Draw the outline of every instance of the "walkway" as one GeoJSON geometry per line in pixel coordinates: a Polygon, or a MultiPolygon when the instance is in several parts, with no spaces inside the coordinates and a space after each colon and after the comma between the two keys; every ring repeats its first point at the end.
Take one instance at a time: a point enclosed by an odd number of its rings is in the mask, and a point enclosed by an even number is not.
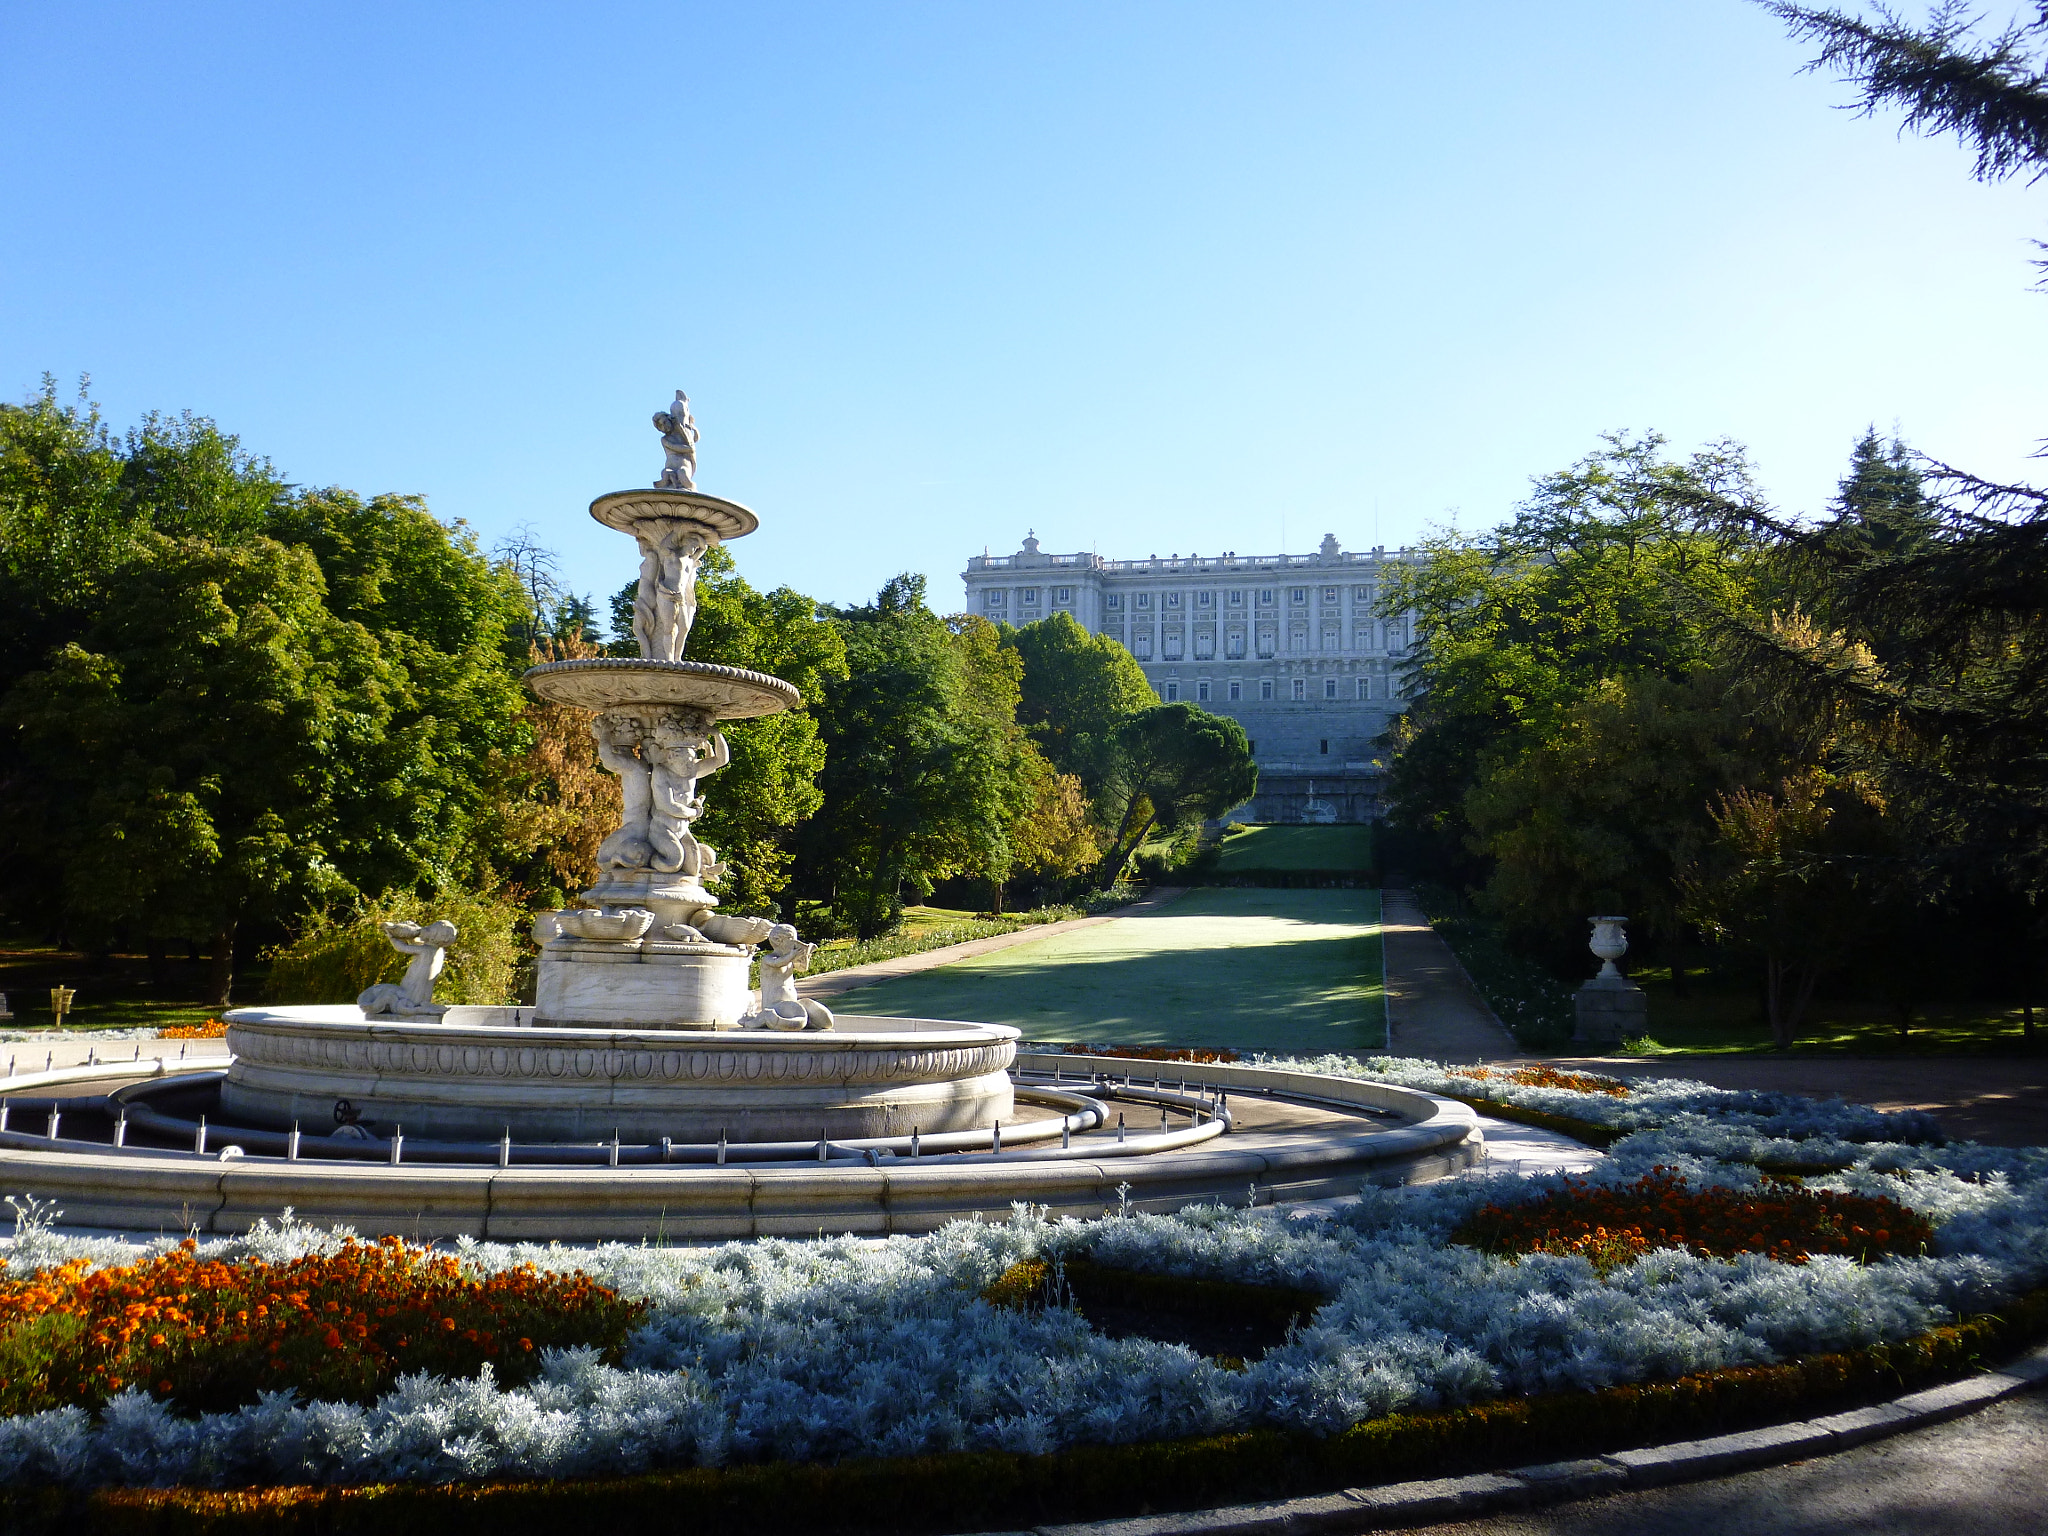
{"type": "Polygon", "coordinates": [[[1824,1098],[1837,1095],[1885,1110],[1917,1109],[1932,1113],[1951,1137],[2014,1147],[2048,1145],[2048,1058],[1943,1056],[1858,1057],[1816,1054],[1730,1054],[1556,1058],[1559,1067],[1600,1072],[1623,1078],[1672,1077],[1692,1079],[1727,1088],[1772,1090],[1824,1098]]]}
{"type": "Polygon", "coordinates": [[[1446,942],[1436,934],[1407,891],[1389,890],[1382,892],[1387,989],[1392,1030],[1391,1054],[1450,1062],[1490,1061],[1526,1055],[1472,986],[1446,942]]]}
{"type": "Polygon", "coordinates": [[[1735,1536],[2011,1536],[2048,1531],[2040,1483],[2048,1461],[2048,1393],[2036,1390],[1955,1421],[1811,1460],[1691,1484],[1608,1496],[1473,1522],[1425,1527],[1434,1536],[1735,1536]]]}

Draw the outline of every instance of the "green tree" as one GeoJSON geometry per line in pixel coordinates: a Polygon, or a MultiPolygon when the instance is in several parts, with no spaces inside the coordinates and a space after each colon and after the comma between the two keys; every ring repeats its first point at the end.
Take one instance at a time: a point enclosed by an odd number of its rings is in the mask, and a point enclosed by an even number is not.
{"type": "Polygon", "coordinates": [[[1853,849],[1852,823],[1861,822],[1867,836],[1870,817],[1841,813],[1856,804],[1853,786],[1834,780],[1821,769],[1808,768],[1782,780],[1779,794],[1741,788],[1721,798],[1713,813],[1717,843],[1700,865],[1685,871],[1680,889],[1687,914],[1717,939],[1758,955],[1763,965],[1766,1015],[1774,1044],[1782,1050],[1792,1044],[1823,972],[1849,952],[1869,924],[1870,902],[1856,887],[1844,856],[1853,849]]]}
{"type": "Polygon", "coordinates": [[[968,619],[951,626],[925,606],[923,577],[906,574],[889,581],[871,606],[840,611],[834,620],[845,645],[846,676],[828,685],[816,711],[824,737],[823,804],[806,829],[802,855],[808,884],[851,920],[862,938],[877,936],[895,920],[906,889],[922,898],[936,880],[959,872],[1006,879],[1012,859],[1008,834],[1025,807],[1028,786],[1015,713],[1020,665],[985,621],[968,619]]]}
{"type": "Polygon", "coordinates": [[[314,898],[352,902],[392,890],[493,890],[531,848],[523,846],[507,778],[530,742],[517,679],[528,658],[520,628],[527,604],[515,572],[484,554],[464,527],[440,524],[417,499],[293,489],[204,418],[151,416],[117,442],[88,401],[63,406],[49,385],[23,406],[0,408],[0,695],[13,728],[0,731],[0,799],[48,813],[0,818],[0,900],[18,914],[50,914],[49,892],[65,893],[58,911],[108,941],[111,927],[204,939],[217,947],[217,991],[229,984],[224,938],[251,918],[287,923],[314,898]],[[134,854],[135,878],[117,880],[122,848],[134,854]]]}
{"type": "Polygon", "coordinates": [[[1257,770],[1245,732],[1236,721],[1212,714],[1186,702],[1160,705],[1124,719],[1114,730],[1103,756],[1103,788],[1098,808],[1111,832],[1096,878],[1105,890],[1121,876],[1133,855],[1155,830],[1177,835],[1250,799],[1256,792],[1257,770]]]}
{"type": "Polygon", "coordinates": [[[125,924],[211,944],[214,1005],[230,1000],[234,933],[251,916],[275,916],[349,889],[328,853],[336,832],[334,784],[365,729],[346,704],[380,682],[377,651],[358,628],[337,623],[322,605],[323,585],[311,555],[259,537],[235,548],[145,533],[137,554],[104,582],[105,608],[82,640],[59,647],[47,667],[19,679],[0,702],[0,719],[17,730],[30,773],[17,806],[43,827],[68,909],[101,928],[125,924]]]}
{"type": "Polygon", "coordinates": [[[1583,961],[1583,931],[1565,921],[1578,914],[1617,912],[1629,915],[1631,943],[1640,953],[1668,960],[1678,974],[1692,928],[1681,910],[1677,880],[1716,840],[1715,802],[1767,779],[1787,746],[1757,720],[1737,681],[1719,670],[1703,669],[1676,681],[1651,673],[1605,680],[1566,711],[1557,729],[1517,756],[1498,757],[1468,793],[1464,808],[1474,849],[1489,860],[1484,902],[1523,947],[1563,970],[1583,961]]]}
{"type": "Polygon", "coordinates": [[[1002,629],[1002,643],[1020,657],[1023,667],[1016,718],[1061,773],[1075,774],[1091,785],[1098,770],[1093,751],[1126,717],[1152,707],[1157,699],[1139,664],[1120,643],[1106,636],[1089,634],[1070,614],[1062,612],[1015,629],[1002,629]]]}
{"type": "MultiPolygon", "coordinates": [[[[1022,810],[1008,831],[1016,866],[1042,886],[1057,886],[1094,868],[1101,860],[1102,850],[1089,800],[1079,777],[1062,773],[1028,740],[1022,744],[1022,773],[1027,789],[1022,810]]],[[[993,882],[993,910],[1002,912],[1004,885],[993,882]]]]}
{"type": "Polygon", "coordinates": [[[1991,35],[1981,32],[1981,14],[1951,0],[1942,0],[1924,26],[1914,26],[1881,5],[1869,16],[1790,3],[1769,4],[1797,38],[1821,42],[1822,50],[1808,68],[1837,70],[1860,89],[1864,116],[1886,106],[1904,109],[1906,126],[1926,133],[1953,135],[1976,153],[1975,178],[1987,182],[2030,171],[2037,180],[2048,161],[2048,9],[2039,8],[2032,22],[2014,22],[1991,35]]]}
{"type": "Polygon", "coordinates": [[[1714,660],[1712,636],[1693,612],[1704,592],[1737,607],[1747,602],[1757,541],[1725,525],[1696,518],[1694,498],[1739,493],[1749,486],[1742,451],[1721,442],[1682,462],[1665,458],[1660,435],[1611,436],[1605,447],[1563,471],[1537,479],[1533,494],[1509,523],[1474,540],[1444,533],[1424,542],[1425,560],[1391,573],[1380,606],[1389,615],[1416,609],[1416,643],[1404,670],[1412,703],[1391,734],[1388,792],[1392,820],[1430,837],[1444,856],[1457,860],[1474,834],[1466,816],[1467,798],[1481,779],[1559,733],[1573,708],[1607,682],[1647,675],[1678,681],[1714,660]]]}
{"type": "Polygon", "coordinates": [[[333,828],[329,854],[349,881],[365,894],[416,888],[492,889],[528,856],[508,815],[508,781],[531,742],[519,674],[528,663],[524,595],[514,570],[486,555],[465,525],[443,525],[417,497],[388,495],[364,498],[343,489],[302,492],[274,510],[268,525],[274,537],[310,553],[321,571],[328,614],[366,636],[382,666],[368,681],[374,692],[351,705],[371,725],[331,783],[333,828]]]}

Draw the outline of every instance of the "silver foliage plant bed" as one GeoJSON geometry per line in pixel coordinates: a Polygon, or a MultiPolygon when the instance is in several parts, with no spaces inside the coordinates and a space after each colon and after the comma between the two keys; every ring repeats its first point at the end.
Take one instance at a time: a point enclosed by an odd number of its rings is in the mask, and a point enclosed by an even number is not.
{"type": "MultiPolygon", "coordinates": [[[[1537,1254],[1512,1262],[1446,1242],[1479,1205],[1537,1199],[1558,1179],[1473,1178],[1366,1192],[1339,1216],[1294,1220],[1222,1204],[1058,1222],[1021,1206],[1004,1222],[957,1222],[925,1237],[753,1241],[692,1250],[618,1244],[587,1248],[457,1241],[462,1260],[485,1272],[523,1263],[586,1271],[651,1307],[617,1368],[575,1349],[552,1355],[539,1381],[504,1391],[491,1379],[409,1378],[370,1408],[276,1395],[238,1411],[185,1419],[137,1393],[118,1396],[96,1420],[77,1408],[0,1421],[0,1479],[76,1485],[212,1485],[586,1475],[767,1460],[825,1460],[973,1449],[1043,1452],[1081,1443],[1124,1443],[1268,1426],[1325,1434],[1385,1414],[1525,1393],[1594,1388],[1904,1340],[2048,1281],[2048,1151],[1931,1144],[1925,1119],[1776,1094],[1735,1094],[1669,1079],[1621,1098],[1454,1078],[1433,1062],[1336,1060],[1263,1064],[1453,1092],[1480,1092],[1629,1131],[1590,1177],[1620,1185],[1661,1164],[1697,1183],[1752,1187],[1761,1175],[1744,1158],[1842,1166],[1807,1186],[1888,1196],[1923,1214],[1937,1229],[1931,1252],[1869,1264],[1822,1256],[1795,1267],[1752,1255],[1723,1261],[1666,1249],[1601,1274],[1581,1258],[1537,1254]],[[1311,1323],[1241,1371],[1172,1345],[1099,1336],[1072,1310],[1021,1312],[988,1305],[977,1293],[1021,1258],[1079,1254],[1129,1270],[1305,1287],[1331,1297],[1311,1323]]],[[[135,1244],[65,1236],[30,1219],[5,1252],[15,1276],[73,1258],[109,1265],[139,1257],[135,1244]]],[[[336,1243],[336,1234],[288,1220],[202,1246],[209,1256],[283,1259],[336,1243]]]]}

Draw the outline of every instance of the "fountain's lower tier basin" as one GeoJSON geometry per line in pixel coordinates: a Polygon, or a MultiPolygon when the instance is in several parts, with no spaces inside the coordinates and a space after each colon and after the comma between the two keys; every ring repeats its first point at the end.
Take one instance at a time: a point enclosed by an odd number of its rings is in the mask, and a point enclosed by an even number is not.
{"type": "Polygon", "coordinates": [[[786,1141],[818,1137],[854,1139],[986,1128],[1014,1113],[1009,1069],[1020,1032],[1004,1026],[917,1020],[862,1032],[610,1030],[521,1027],[524,1009],[461,1010],[492,1022],[370,1022],[352,1005],[237,1010],[227,1015],[232,1063],[221,1091],[224,1115],[257,1125],[323,1135],[352,1115],[381,1136],[401,1125],[407,1135],[453,1140],[491,1140],[508,1130],[514,1141],[591,1140],[618,1134],[628,1141],[786,1141]]]}

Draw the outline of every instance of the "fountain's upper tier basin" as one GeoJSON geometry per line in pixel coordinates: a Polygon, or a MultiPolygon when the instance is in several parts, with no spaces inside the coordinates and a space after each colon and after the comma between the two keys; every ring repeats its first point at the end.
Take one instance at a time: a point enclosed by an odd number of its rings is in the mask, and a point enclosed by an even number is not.
{"type": "Polygon", "coordinates": [[[600,1139],[616,1131],[629,1140],[778,1141],[820,1136],[849,1139],[986,1128],[1014,1110],[1009,1075],[1020,1031],[1006,1026],[902,1019],[844,1032],[601,1030],[525,1026],[523,1009],[451,1009],[442,1022],[370,1021],[353,1005],[234,1010],[226,1016],[232,1062],[222,1092],[223,1111],[248,1123],[321,1135],[334,1129],[338,1103],[383,1134],[401,1124],[408,1134],[452,1140],[495,1140],[506,1128],[519,1141],[600,1139]]]}
{"type": "Polygon", "coordinates": [[[545,663],[529,669],[524,679],[534,692],[548,701],[598,711],[634,708],[691,707],[702,709],[721,720],[749,719],[798,707],[802,701],[799,689],[779,678],[743,669],[704,662],[668,662],[638,658],[592,658],[545,663]]]}
{"type": "Polygon", "coordinates": [[[636,536],[641,523],[660,521],[694,524],[715,540],[724,541],[749,534],[760,525],[757,515],[741,504],[693,490],[685,491],[656,487],[609,493],[595,499],[589,508],[594,519],[609,527],[636,536]]]}

